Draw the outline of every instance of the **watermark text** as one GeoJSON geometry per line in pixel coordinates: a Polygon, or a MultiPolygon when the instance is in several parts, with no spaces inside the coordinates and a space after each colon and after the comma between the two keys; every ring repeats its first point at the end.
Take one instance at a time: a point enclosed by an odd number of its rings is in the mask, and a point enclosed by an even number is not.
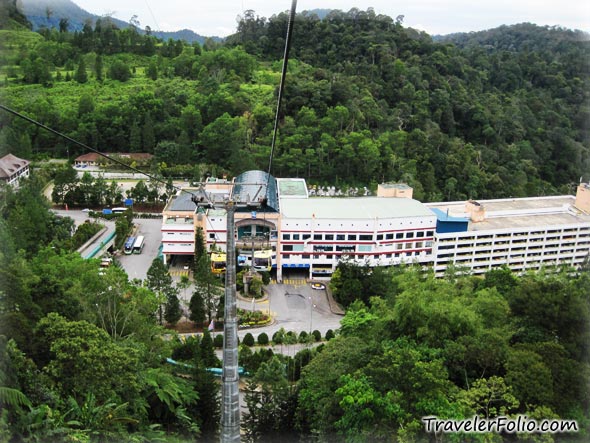
{"type": "Polygon", "coordinates": [[[476,416],[466,419],[459,420],[445,419],[440,419],[435,416],[430,416],[421,418],[427,433],[539,433],[561,433],[578,432],[578,425],[576,420],[549,419],[535,420],[524,415],[520,415],[514,418],[502,416],[487,419],[476,416]]]}

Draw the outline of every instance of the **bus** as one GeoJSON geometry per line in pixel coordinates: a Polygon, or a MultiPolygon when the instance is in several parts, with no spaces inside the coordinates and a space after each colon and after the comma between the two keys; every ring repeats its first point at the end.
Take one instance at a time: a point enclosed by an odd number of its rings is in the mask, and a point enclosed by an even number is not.
{"type": "Polygon", "coordinates": [[[135,237],[129,237],[125,243],[124,248],[124,253],[127,254],[127,255],[132,254],[134,245],[135,243],[135,237]]]}
{"type": "Polygon", "coordinates": [[[220,274],[225,273],[226,269],[226,253],[217,253],[213,252],[215,253],[211,253],[211,270],[213,274],[220,274]]]}
{"type": "Polygon", "coordinates": [[[273,252],[270,248],[266,250],[256,251],[254,253],[254,269],[258,271],[266,271],[270,272],[273,264],[273,252]]]}
{"type": "Polygon", "coordinates": [[[136,238],[136,239],[133,246],[133,253],[136,254],[141,254],[142,251],[144,246],[144,236],[141,235],[136,238]]]}

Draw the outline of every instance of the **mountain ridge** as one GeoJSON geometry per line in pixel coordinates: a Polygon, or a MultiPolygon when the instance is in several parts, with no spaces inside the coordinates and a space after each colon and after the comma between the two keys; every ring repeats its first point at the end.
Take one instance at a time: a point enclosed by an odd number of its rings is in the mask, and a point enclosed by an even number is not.
{"type": "MultiPolygon", "coordinates": [[[[17,0],[17,7],[27,18],[31,24],[34,31],[44,28],[55,28],[59,29],[60,20],[64,18],[68,18],[68,31],[81,31],[86,21],[91,20],[93,26],[97,20],[105,17],[88,12],[71,0],[17,0]]],[[[203,36],[190,29],[182,29],[177,31],[162,31],[150,30],[151,34],[164,40],[172,39],[175,40],[184,40],[190,43],[197,42],[202,44],[209,38],[218,41],[224,40],[216,36],[203,36]]],[[[114,23],[118,28],[123,29],[131,26],[131,24],[122,20],[108,16],[110,21],[114,23]]],[[[143,34],[145,30],[139,29],[143,34]]]]}

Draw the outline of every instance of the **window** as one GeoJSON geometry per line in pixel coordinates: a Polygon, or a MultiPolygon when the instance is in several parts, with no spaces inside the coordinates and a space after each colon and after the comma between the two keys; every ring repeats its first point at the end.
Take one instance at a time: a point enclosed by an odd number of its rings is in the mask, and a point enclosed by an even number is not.
{"type": "Polygon", "coordinates": [[[429,236],[429,237],[434,235],[434,231],[430,230],[428,231],[427,231],[426,235],[429,236]]]}
{"type": "Polygon", "coordinates": [[[300,234],[293,234],[292,238],[294,239],[292,240],[300,240],[300,234]]]}
{"type": "Polygon", "coordinates": [[[357,240],[357,236],[352,234],[351,234],[349,235],[348,236],[348,240],[351,241],[351,240],[353,241],[357,240]]]}
{"type": "Polygon", "coordinates": [[[286,259],[290,259],[290,254],[283,254],[283,258],[286,259]]]}
{"type": "Polygon", "coordinates": [[[377,240],[378,241],[384,240],[382,239],[384,238],[383,234],[378,234],[376,238],[377,240]]]}
{"type": "Polygon", "coordinates": [[[311,238],[311,234],[303,234],[302,236],[302,240],[306,240],[310,238],[311,238]]]}
{"type": "Polygon", "coordinates": [[[416,234],[417,237],[424,237],[424,231],[418,231],[416,234]]]}
{"type": "Polygon", "coordinates": [[[371,241],[372,239],[372,235],[368,235],[364,234],[363,235],[359,235],[359,240],[364,241],[371,241]]]}
{"type": "Polygon", "coordinates": [[[332,234],[326,234],[325,236],[325,240],[334,240],[334,235],[332,234]]]}
{"type": "Polygon", "coordinates": [[[293,251],[293,245],[283,245],[283,251],[289,251],[289,252],[293,251]]]}
{"type": "Polygon", "coordinates": [[[386,234],[386,240],[390,240],[394,238],[394,234],[392,233],[388,233],[390,234],[386,234]]]}
{"type": "Polygon", "coordinates": [[[314,234],[313,239],[316,240],[322,240],[322,234],[314,234]]]}
{"type": "Polygon", "coordinates": [[[289,240],[291,239],[291,235],[289,234],[283,234],[283,240],[289,240]]]}
{"type": "Polygon", "coordinates": [[[346,239],[344,234],[337,234],[336,239],[336,240],[343,241],[346,239]]]}
{"type": "Polygon", "coordinates": [[[402,239],[403,237],[403,233],[396,233],[396,237],[394,238],[398,239],[402,239]]]}
{"type": "Polygon", "coordinates": [[[407,232],[406,237],[407,238],[409,239],[414,238],[414,232],[407,232]]]}
{"type": "Polygon", "coordinates": [[[209,235],[209,239],[213,239],[213,240],[215,239],[215,235],[214,233],[210,233],[209,235]]]}
{"type": "Polygon", "coordinates": [[[372,246],[370,245],[359,245],[358,247],[358,251],[361,252],[371,252],[372,248],[372,246]]]}

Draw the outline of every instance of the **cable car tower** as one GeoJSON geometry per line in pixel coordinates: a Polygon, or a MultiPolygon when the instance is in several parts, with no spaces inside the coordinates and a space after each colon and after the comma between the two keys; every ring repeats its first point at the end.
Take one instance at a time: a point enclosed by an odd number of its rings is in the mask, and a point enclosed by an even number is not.
{"type": "Polygon", "coordinates": [[[247,201],[239,201],[232,191],[228,200],[220,204],[213,203],[202,186],[192,198],[197,206],[206,209],[226,209],[227,226],[225,293],[222,386],[222,410],[220,439],[221,443],[233,443],[240,442],[240,416],[239,393],[238,352],[238,329],[236,289],[235,225],[234,220],[235,210],[239,208],[246,208],[250,210],[255,210],[265,207],[267,202],[268,182],[270,174],[278,124],[280,108],[288,61],[288,57],[297,1],[292,0],[291,9],[289,17],[281,79],[279,87],[277,104],[269,164],[269,169],[266,183],[250,183],[260,187],[253,200],[247,197],[247,201]]]}

